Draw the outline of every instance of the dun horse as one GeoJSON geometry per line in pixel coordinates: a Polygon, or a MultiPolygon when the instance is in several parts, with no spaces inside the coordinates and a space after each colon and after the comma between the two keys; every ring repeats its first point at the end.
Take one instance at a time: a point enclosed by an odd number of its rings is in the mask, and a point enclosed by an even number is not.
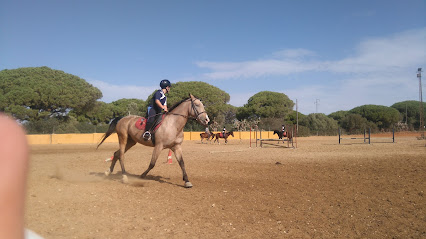
{"type": "Polygon", "coordinates": [[[212,142],[210,141],[214,138],[214,134],[209,133],[211,134],[209,134],[204,132],[205,133],[200,133],[201,143],[203,143],[203,140],[206,139],[206,140],[212,142]]]}
{"type": "Polygon", "coordinates": [[[133,146],[137,143],[154,148],[149,166],[146,171],[142,173],[141,178],[145,178],[148,173],[154,166],[161,151],[166,148],[171,149],[174,153],[183,173],[184,187],[191,188],[192,186],[188,179],[184,164],[181,145],[184,137],[183,129],[185,125],[190,117],[194,118],[200,123],[205,126],[210,122],[209,118],[201,101],[190,94],[189,98],[183,100],[172,107],[161,122],[161,126],[153,134],[155,141],[155,145],[151,140],[145,141],[142,137],[144,131],[137,128],[135,124],[142,117],[138,116],[130,115],[123,118],[116,118],[111,122],[108,130],[103,137],[98,147],[104,142],[104,140],[114,132],[117,132],[119,143],[119,149],[115,152],[109,169],[104,173],[108,176],[113,170],[118,159],[121,166],[123,178],[123,183],[128,181],[124,164],[124,154],[133,146]]]}
{"type": "Polygon", "coordinates": [[[215,144],[216,140],[220,145],[219,138],[223,138],[225,139],[225,143],[229,142],[227,140],[227,139],[231,134],[233,138],[234,136],[233,131],[229,131],[229,132],[224,133],[226,134],[220,133],[218,133],[214,134],[215,139],[214,142],[215,144]]]}

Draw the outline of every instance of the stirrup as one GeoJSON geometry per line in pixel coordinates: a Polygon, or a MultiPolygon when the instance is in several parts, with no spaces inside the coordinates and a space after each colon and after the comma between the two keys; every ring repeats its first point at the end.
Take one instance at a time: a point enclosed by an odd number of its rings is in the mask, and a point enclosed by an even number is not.
{"type": "Polygon", "coordinates": [[[151,133],[148,131],[147,131],[142,135],[144,136],[142,136],[144,140],[150,140],[151,137],[151,133]]]}

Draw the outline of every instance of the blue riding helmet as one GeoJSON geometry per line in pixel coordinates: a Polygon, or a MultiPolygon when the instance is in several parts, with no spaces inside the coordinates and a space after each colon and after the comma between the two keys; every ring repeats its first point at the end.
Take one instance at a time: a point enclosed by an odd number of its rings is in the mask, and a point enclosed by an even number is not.
{"type": "Polygon", "coordinates": [[[169,80],[165,79],[161,81],[160,84],[161,89],[165,89],[167,86],[170,87],[171,87],[171,84],[169,80]]]}

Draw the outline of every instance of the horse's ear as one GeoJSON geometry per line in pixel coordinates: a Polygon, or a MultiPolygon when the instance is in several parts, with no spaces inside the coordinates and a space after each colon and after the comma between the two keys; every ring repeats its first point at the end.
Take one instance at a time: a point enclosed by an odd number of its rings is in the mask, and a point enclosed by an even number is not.
{"type": "Polygon", "coordinates": [[[189,98],[193,99],[194,97],[190,92],[189,94],[189,98]]]}

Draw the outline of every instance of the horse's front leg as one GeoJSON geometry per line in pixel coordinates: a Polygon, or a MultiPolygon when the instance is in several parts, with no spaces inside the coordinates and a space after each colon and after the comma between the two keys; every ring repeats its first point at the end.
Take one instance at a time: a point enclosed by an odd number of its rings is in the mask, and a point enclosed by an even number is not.
{"type": "Polygon", "coordinates": [[[146,177],[146,176],[152,168],[154,168],[156,162],[163,147],[161,144],[159,144],[155,146],[153,151],[151,161],[149,165],[147,170],[139,177],[144,178],[146,177]]]}
{"type": "Polygon", "coordinates": [[[183,181],[185,182],[184,186],[185,188],[189,188],[193,187],[192,183],[189,182],[187,174],[185,168],[181,146],[182,145],[177,145],[173,148],[172,149],[181,168],[183,175],[183,181]]]}

